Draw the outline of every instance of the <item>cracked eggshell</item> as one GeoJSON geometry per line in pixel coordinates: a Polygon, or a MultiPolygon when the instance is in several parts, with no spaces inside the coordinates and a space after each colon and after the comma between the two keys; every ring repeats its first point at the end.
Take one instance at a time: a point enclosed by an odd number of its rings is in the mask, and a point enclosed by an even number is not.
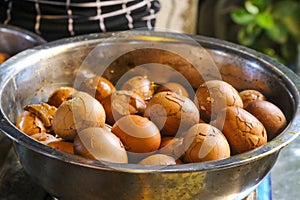
{"type": "Polygon", "coordinates": [[[128,158],[127,153],[120,139],[106,128],[96,127],[89,127],[78,132],[78,134],[74,140],[74,152],[76,155],[80,155],[84,157],[98,160],[102,161],[118,163],[128,163],[128,158]]]}
{"type": "Polygon", "coordinates": [[[216,127],[224,134],[228,141],[232,150],[232,153],[242,153],[254,149],[267,143],[267,133],[265,128],[263,124],[253,115],[244,109],[239,107],[230,106],[223,109],[218,115],[215,122],[216,127]]]}
{"type": "Polygon", "coordinates": [[[16,123],[16,127],[20,130],[26,134],[30,136],[34,134],[39,133],[46,132],[46,129],[41,119],[31,112],[25,111],[17,118],[16,123]]]}
{"type": "Polygon", "coordinates": [[[103,100],[102,104],[106,113],[106,120],[108,124],[112,125],[119,119],[124,116],[129,115],[138,114],[142,115],[143,114],[145,109],[146,109],[146,104],[143,98],[138,94],[133,91],[127,90],[117,90],[109,96],[103,100]]]}
{"type": "Polygon", "coordinates": [[[244,109],[250,102],[257,100],[266,100],[266,97],[260,92],[256,90],[252,89],[247,89],[249,90],[244,90],[239,92],[239,94],[243,102],[244,109]]]}
{"type": "Polygon", "coordinates": [[[161,136],[159,130],[153,122],[144,117],[137,115],[128,115],[119,119],[113,126],[111,130],[114,134],[120,138],[125,147],[129,152],[140,153],[147,153],[157,151],[160,146],[161,140],[161,136]]]}
{"type": "Polygon", "coordinates": [[[162,154],[155,154],[151,155],[141,160],[138,164],[147,165],[175,165],[177,164],[175,159],[171,156],[162,154]]]}
{"type": "Polygon", "coordinates": [[[52,127],[55,133],[60,137],[66,140],[73,140],[76,135],[78,130],[81,130],[88,127],[103,127],[105,124],[106,117],[104,109],[100,102],[88,94],[84,92],[76,92],[69,100],[65,101],[58,107],[56,112],[53,118],[52,127]]]}
{"type": "Polygon", "coordinates": [[[153,96],[154,92],[154,88],[151,81],[146,77],[144,76],[135,76],[124,82],[125,83],[121,86],[120,90],[130,90],[135,92],[141,96],[144,100],[148,100],[153,96]]]}
{"type": "Polygon", "coordinates": [[[200,117],[206,121],[209,121],[215,118],[218,112],[222,109],[227,106],[232,106],[243,107],[243,102],[238,92],[233,86],[228,83],[224,81],[218,80],[211,80],[202,84],[197,88],[194,101],[196,105],[198,105],[200,112],[200,117]]]}
{"type": "Polygon", "coordinates": [[[161,131],[164,136],[174,136],[178,133],[179,134],[189,129],[190,127],[199,122],[199,112],[196,106],[193,101],[186,97],[175,93],[176,92],[167,91],[165,92],[160,92],[154,95],[150,100],[147,105],[144,116],[148,118],[156,124],[161,131]]]}
{"type": "Polygon", "coordinates": [[[48,133],[43,132],[41,133],[37,133],[30,136],[30,137],[39,142],[46,145],[49,143],[59,141],[62,139],[60,138],[58,138],[53,135],[48,133]]]}
{"type": "Polygon", "coordinates": [[[204,123],[200,123],[191,127],[184,136],[183,145],[186,150],[183,156],[184,163],[191,163],[209,161],[222,159],[230,157],[230,147],[228,142],[226,138],[220,130],[213,126],[209,124],[204,123]]]}
{"type": "Polygon", "coordinates": [[[270,140],[277,136],[286,126],[287,124],[286,118],[283,112],[274,104],[268,101],[257,100],[248,104],[245,109],[256,117],[264,126],[267,132],[268,136],[268,140],[270,140]]]}

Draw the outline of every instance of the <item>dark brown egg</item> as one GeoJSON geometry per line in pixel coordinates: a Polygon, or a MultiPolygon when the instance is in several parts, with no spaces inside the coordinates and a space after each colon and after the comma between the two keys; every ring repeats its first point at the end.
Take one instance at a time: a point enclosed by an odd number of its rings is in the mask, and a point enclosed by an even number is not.
{"type": "Polygon", "coordinates": [[[80,85],[79,90],[85,92],[89,94],[100,102],[101,102],[107,97],[110,95],[116,90],[114,85],[107,79],[103,77],[98,76],[94,76],[87,79],[80,85]]]}
{"type": "Polygon", "coordinates": [[[59,107],[63,101],[67,100],[70,96],[76,92],[76,89],[75,89],[71,87],[61,87],[57,89],[49,96],[48,100],[48,104],[57,107],[59,107]]]}
{"type": "Polygon", "coordinates": [[[285,116],[283,112],[274,104],[268,101],[257,100],[248,104],[245,109],[255,116],[264,126],[267,132],[268,136],[268,140],[270,140],[277,136],[286,126],[287,125],[287,121],[285,116]]]}

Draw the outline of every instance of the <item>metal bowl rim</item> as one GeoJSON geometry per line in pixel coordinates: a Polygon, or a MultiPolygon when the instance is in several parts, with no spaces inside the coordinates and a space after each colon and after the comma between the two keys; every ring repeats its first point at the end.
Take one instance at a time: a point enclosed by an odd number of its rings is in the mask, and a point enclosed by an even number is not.
{"type": "Polygon", "coordinates": [[[11,25],[0,24],[0,31],[10,33],[16,35],[21,35],[26,37],[26,39],[30,39],[32,41],[36,41],[37,44],[45,44],[47,41],[40,36],[30,31],[17,26],[11,25]]]}

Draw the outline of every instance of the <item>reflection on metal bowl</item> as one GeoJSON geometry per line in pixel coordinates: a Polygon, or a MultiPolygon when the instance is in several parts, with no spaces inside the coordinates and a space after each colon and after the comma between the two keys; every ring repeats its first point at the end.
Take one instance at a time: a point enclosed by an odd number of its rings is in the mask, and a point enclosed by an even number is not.
{"type": "Polygon", "coordinates": [[[16,54],[26,49],[46,43],[46,41],[41,37],[31,32],[18,27],[13,26],[9,25],[0,25],[0,52],[5,53],[11,56],[16,54]]]}
{"type": "MultiPolygon", "coordinates": [[[[134,31],[119,37],[117,33],[95,34],[76,37],[53,42],[20,53],[12,60],[7,61],[1,71],[0,107],[1,111],[0,116],[1,120],[0,127],[14,142],[14,146],[24,170],[50,194],[59,199],[203,199],[240,199],[250,194],[270,171],[274,164],[281,150],[299,135],[299,97],[300,81],[298,76],[284,66],[257,52],[225,41],[199,36],[184,36],[172,33],[134,31]],[[107,163],[88,159],[58,151],[35,141],[18,130],[14,125],[15,120],[23,110],[24,105],[31,103],[44,101],[53,90],[59,86],[64,85],[74,86],[84,76],[96,73],[100,73],[117,84],[126,72],[137,73],[134,67],[148,64],[157,68],[157,74],[153,71],[148,74],[160,80],[166,78],[169,67],[173,68],[190,82],[191,87],[196,87],[202,79],[221,78],[230,83],[239,90],[247,88],[259,89],[273,102],[283,110],[289,123],[286,129],[275,138],[259,148],[221,160],[161,167],[130,164],[107,163]],[[198,66],[204,71],[201,77],[194,71],[193,66],[198,66]],[[220,74],[214,72],[216,66],[220,74]],[[202,52],[207,49],[208,55],[202,52]]],[[[147,73],[146,67],[142,69],[147,73]]]]}
{"type": "MultiPolygon", "coordinates": [[[[24,50],[46,43],[44,39],[37,35],[29,31],[14,26],[8,25],[4,25],[0,24],[0,53],[4,55],[5,55],[5,59],[6,59],[24,50]]],[[[1,168],[3,162],[6,156],[6,154],[10,146],[10,141],[1,131],[0,134],[0,168],[1,168]]],[[[0,67],[3,60],[1,62],[1,58],[0,57],[1,64],[0,62],[0,67]]]]}

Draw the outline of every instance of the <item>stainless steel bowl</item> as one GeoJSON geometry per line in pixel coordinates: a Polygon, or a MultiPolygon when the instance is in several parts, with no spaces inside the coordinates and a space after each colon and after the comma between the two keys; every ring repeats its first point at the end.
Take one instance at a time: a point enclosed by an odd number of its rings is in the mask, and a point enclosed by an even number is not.
{"type": "MultiPolygon", "coordinates": [[[[10,55],[8,56],[12,56],[26,49],[31,48],[38,45],[45,44],[46,42],[44,39],[37,35],[29,31],[13,26],[0,24],[0,53],[4,53],[10,55]]],[[[10,139],[5,136],[1,131],[0,134],[0,169],[4,161],[7,153],[11,145],[11,143],[10,139]]]]}
{"type": "MultiPolygon", "coordinates": [[[[1,130],[14,141],[14,146],[22,165],[29,176],[53,196],[62,199],[200,199],[240,199],[252,192],[270,171],[277,159],[279,152],[299,135],[299,97],[300,81],[299,77],[286,67],[264,55],[250,49],[220,40],[201,36],[183,36],[179,34],[170,33],[133,31],[123,37],[118,37],[116,33],[108,34],[92,34],[53,42],[22,52],[4,64],[1,70],[0,108],[1,130]],[[288,125],[284,131],[275,138],[260,148],[225,159],[216,161],[162,167],[152,166],[143,166],[135,164],[120,164],[100,162],[61,152],[36,142],[18,130],[14,125],[15,120],[23,110],[23,106],[30,103],[45,101],[49,94],[57,87],[63,85],[75,85],[76,81],[86,74],[101,73],[116,83],[115,77],[122,78],[123,73],[135,69],[134,66],[149,63],[156,63],[170,66],[180,72],[196,86],[200,78],[189,63],[201,63],[200,66],[209,77],[214,65],[207,56],[196,49],[201,48],[199,44],[207,50],[214,60],[223,79],[231,84],[239,90],[249,88],[262,90],[266,96],[283,110],[288,120],[288,125]],[[148,48],[152,48],[153,52],[148,54],[148,48]]],[[[157,76],[163,78],[169,75],[158,70],[157,76]]]]}
{"type": "Polygon", "coordinates": [[[0,51],[1,53],[5,53],[12,56],[26,49],[39,45],[46,43],[46,40],[36,34],[26,30],[25,29],[10,25],[6,25],[0,24],[0,51]]]}

